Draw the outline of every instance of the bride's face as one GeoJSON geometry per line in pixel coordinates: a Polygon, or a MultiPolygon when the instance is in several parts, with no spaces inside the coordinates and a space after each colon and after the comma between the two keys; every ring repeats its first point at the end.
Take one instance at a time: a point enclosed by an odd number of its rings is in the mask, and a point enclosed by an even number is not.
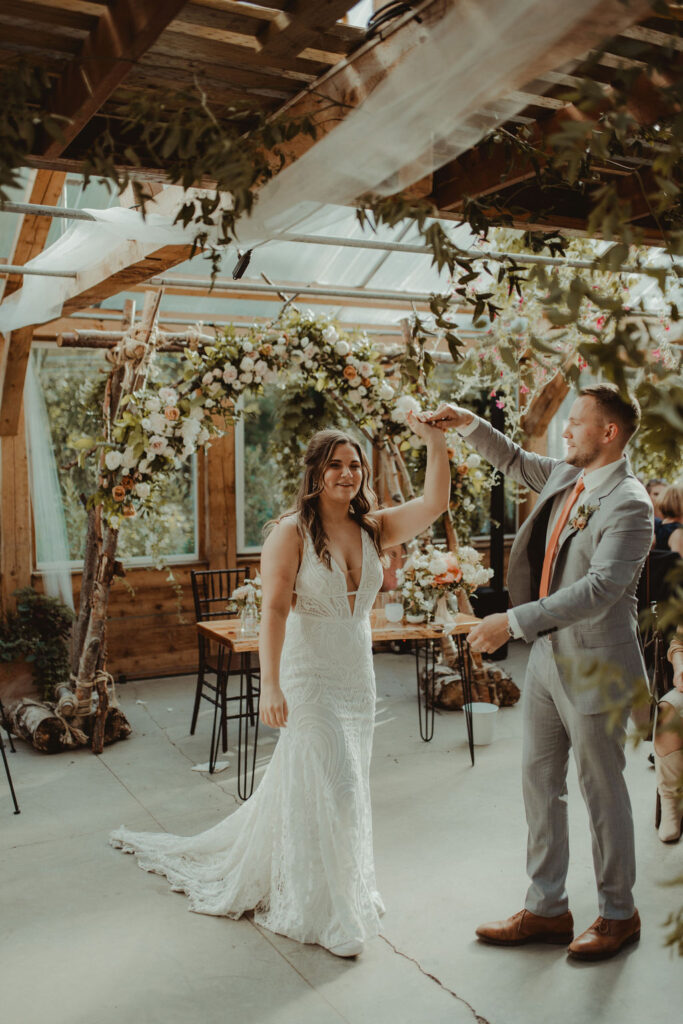
{"type": "Polygon", "coordinates": [[[350,503],[359,491],[362,481],[362,465],[357,451],[351,444],[343,443],[336,446],[332,454],[332,458],[326,467],[323,474],[323,494],[332,500],[350,503]]]}

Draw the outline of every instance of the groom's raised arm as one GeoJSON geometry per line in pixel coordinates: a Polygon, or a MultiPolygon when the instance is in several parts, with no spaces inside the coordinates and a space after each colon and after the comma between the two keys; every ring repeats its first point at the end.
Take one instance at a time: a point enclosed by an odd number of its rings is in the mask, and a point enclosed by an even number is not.
{"type": "Polygon", "coordinates": [[[537,492],[541,491],[551,473],[557,464],[557,460],[526,451],[479,417],[464,409],[445,403],[434,412],[427,415],[423,418],[444,430],[454,428],[492,465],[521,484],[537,492]]]}

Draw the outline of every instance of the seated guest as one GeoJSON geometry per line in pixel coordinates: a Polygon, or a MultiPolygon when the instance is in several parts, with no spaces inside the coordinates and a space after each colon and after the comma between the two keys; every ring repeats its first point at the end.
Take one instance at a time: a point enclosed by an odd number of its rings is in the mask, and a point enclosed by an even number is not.
{"type": "Polygon", "coordinates": [[[683,556],[683,487],[675,485],[667,488],[659,499],[660,520],[655,522],[655,549],[672,551],[683,556]]]}
{"type": "Polygon", "coordinates": [[[654,743],[655,765],[658,791],[661,804],[661,813],[658,835],[663,842],[677,842],[681,835],[683,815],[683,626],[679,626],[669,648],[668,657],[673,667],[673,688],[659,701],[654,743]]]}
{"type": "Polygon", "coordinates": [[[666,481],[660,478],[653,478],[646,482],[645,487],[654,509],[655,518],[661,518],[661,513],[659,507],[659,501],[662,495],[669,485],[666,481]]]}

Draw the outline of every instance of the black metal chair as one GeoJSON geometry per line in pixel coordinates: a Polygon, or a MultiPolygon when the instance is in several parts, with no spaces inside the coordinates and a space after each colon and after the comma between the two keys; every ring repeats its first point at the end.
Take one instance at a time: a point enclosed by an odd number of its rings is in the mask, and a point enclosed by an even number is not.
{"type": "MultiPolygon", "coordinates": [[[[0,750],[15,810],[14,811],[15,815],[20,813],[13,784],[11,773],[7,759],[4,741],[0,730],[0,750]]],[[[0,726],[5,728],[9,742],[11,751],[16,752],[14,746],[10,726],[1,700],[0,703],[0,726]]]]}
{"type": "MultiPolygon", "coordinates": [[[[228,675],[239,674],[241,670],[241,657],[235,666],[230,665],[227,673],[224,669],[225,661],[220,658],[217,646],[198,634],[198,671],[190,733],[194,735],[201,699],[208,701],[222,713],[223,751],[227,750],[227,710],[224,704],[226,700],[225,692],[228,675]],[[207,675],[215,677],[215,684],[207,679],[207,675]],[[219,678],[222,673],[226,679],[219,678]]],[[[222,570],[192,571],[191,578],[196,618],[197,622],[233,617],[226,607],[233,592],[249,578],[249,566],[222,570]]]]}

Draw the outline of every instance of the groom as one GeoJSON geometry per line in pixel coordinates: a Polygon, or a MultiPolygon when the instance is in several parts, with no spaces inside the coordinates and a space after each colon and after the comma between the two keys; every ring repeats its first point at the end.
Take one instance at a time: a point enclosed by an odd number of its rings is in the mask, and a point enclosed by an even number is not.
{"type": "Polygon", "coordinates": [[[505,946],[532,942],[569,943],[568,954],[579,959],[600,961],[640,938],[640,920],[631,895],[635,877],[634,837],[630,801],[623,776],[625,727],[636,681],[646,675],[637,632],[636,585],[652,540],[654,514],[646,492],[632,472],[624,450],[640,421],[638,403],[623,399],[614,385],[602,384],[585,388],[572,406],[565,432],[567,456],[561,461],[527,452],[465,409],[446,404],[424,418],[447,430],[455,427],[495,467],[540,494],[533,511],[518,532],[509,555],[508,586],[513,609],[485,617],[468,635],[474,652],[494,652],[512,636],[532,644],[523,696],[523,786],[528,832],[527,869],[531,882],[524,909],[509,919],[482,925],[476,933],[483,941],[505,946]],[[568,866],[567,771],[570,746],[574,752],[579,782],[590,820],[600,917],[575,940],[565,884],[568,866]]]}

